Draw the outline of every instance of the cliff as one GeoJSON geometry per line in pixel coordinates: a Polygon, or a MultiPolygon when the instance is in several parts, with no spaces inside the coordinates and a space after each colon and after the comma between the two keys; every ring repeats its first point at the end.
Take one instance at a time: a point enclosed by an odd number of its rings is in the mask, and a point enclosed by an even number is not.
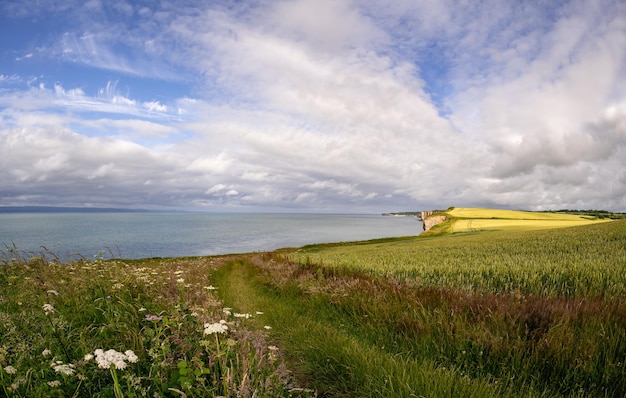
{"type": "Polygon", "coordinates": [[[426,211],[421,211],[421,218],[423,222],[423,230],[426,231],[430,230],[431,228],[448,220],[448,217],[440,212],[426,211]]]}

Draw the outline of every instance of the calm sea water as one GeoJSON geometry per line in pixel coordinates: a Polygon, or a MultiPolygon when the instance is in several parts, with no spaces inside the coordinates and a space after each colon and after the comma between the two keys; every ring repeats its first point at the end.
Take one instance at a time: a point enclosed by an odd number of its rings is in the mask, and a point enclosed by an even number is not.
{"type": "Polygon", "coordinates": [[[299,247],[307,244],[363,240],[387,237],[414,236],[422,232],[422,224],[412,217],[395,217],[374,215],[271,214],[163,213],[14,213],[0,215],[0,250],[6,254],[6,246],[15,247],[24,253],[40,253],[43,247],[58,256],[64,261],[79,256],[90,258],[104,251],[104,258],[112,257],[131,259],[141,258],[193,256],[268,251],[285,247],[299,247]]]}

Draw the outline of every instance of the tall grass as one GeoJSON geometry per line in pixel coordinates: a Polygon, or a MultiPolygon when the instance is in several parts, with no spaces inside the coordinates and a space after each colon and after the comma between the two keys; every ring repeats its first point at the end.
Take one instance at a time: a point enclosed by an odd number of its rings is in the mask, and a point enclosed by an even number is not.
{"type": "Polygon", "coordinates": [[[24,255],[12,247],[0,266],[0,396],[19,397],[170,397],[306,397],[310,396],[373,397],[502,397],[626,397],[626,222],[616,222],[548,231],[527,231],[452,235],[435,238],[401,238],[347,244],[310,246],[294,251],[222,257],[133,260],[82,259],[62,265],[49,255],[24,255]]]}
{"type": "MultiPolygon", "coordinates": [[[[270,256],[263,259],[259,257],[253,259],[256,266],[248,259],[232,262],[218,271],[214,278],[221,287],[220,295],[226,302],[244,309],[263,307],[266,312],[263,321],[271,323],[273,339],[285,350],[299,379],[324,396],[357,397],[402,397],[433,396],[486,397],[495,396],[500,390],[484,380],[473,380],[454,370],[440,367],[428,358],[408,355],[397,352],[393,346],[364,335],[364,330],[349,316],[338,311],[325,295],[304,293],[301,282],[317,278],[318,275],[281,262],[270,256]]],[[[377,325],[378,332],[383,333],[389,325],[377,325]]],[[[323,281],[319,289],[328,288],[323,281]]]]}
{"type": "Polygon", "coordinates": [[[564,228],[555,230],[494,232],[452,235],[430,238],[417,238],[389,243],[379,243],[348,245],[334,245],[305,247],[289,254],[289,259],[303,264],[312,263],[340,269],[359,270],[368,274],[416,282],[423,286],[456,288],[469,292],[484,291],[502,293],[518,292],[551,297],[625,297],[626,290],[626,221],[615,221],[581,227],[564,228]]]}
{"type": "MultiPolygon", "coordinates": [[[[622,299],[544,297],[518,293],[470,293],[443,287],[425,287],[418,283],[371,276],[362,272],[284,262],[279,257],[268,260],[257,260],[255,268],[248,264],[233,264],[220,270],[219,282],[226,287],[230,280],[236,280],[248,302],[252,296],[263,301],[264,309],[275,315],[270,319],[286,351],[299,365],[295,367],[301,377],[323,394],[334,396],[498,396],[526,397],[531,396],[598,396],[617,397],[626,395],[626,302],[622,299]],[[246,269],[244,278],[238,268],[246,269]]],[[[243,303],[233,289],[226,289],[225,302],[243,303]]]]}
{"type": "Polygon", "coordinates": [[[163,260],[123,261],[82,260],[67,264],[53,263],[43,256],[28,258],[13,251],[0,267],[0,395],[11,397],[101,397],[177,396],[196,397],[216,396],[241,397],[264,396],[311,396],[309,392],[293,391],[290,376],[276,351],[268,348],[267,331],[251,329],[247,326],[250,315],[236,313],[225,308],[215,297],[210,275],[221,260],[208,258],[163,260]]]}

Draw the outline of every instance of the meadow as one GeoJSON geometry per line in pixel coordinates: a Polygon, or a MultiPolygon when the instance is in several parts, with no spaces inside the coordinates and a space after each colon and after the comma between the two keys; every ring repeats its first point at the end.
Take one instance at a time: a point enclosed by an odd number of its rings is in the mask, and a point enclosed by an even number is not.
{"type": "Polygon", "coordinates": [[[34,256],[9,248],[0,267],[0,391],[7,397],[85,396],[284,397],[621,397],[626,395],[626,220],[554,229],[513,228],[494,231],[466,231],[438,236],[410,237],[318,245],[243,255],[168,259],[122,260],[85,259],[62,265],[45,253],[34,256]]]}

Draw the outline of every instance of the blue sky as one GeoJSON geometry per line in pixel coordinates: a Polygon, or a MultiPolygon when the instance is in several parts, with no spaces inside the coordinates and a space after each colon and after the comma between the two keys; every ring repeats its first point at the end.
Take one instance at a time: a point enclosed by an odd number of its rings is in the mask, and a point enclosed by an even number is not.
{"type": "Polygon", "coordinates": [[[233,211],[377,212],[463,206],[479,206],[537,210],[570,208],[626,211],[626,4],[622,1],[447,1],[403,0],[187,1],[9,0],[0,3],[0,192],[1,206],[51,205],[233,211]]]}

